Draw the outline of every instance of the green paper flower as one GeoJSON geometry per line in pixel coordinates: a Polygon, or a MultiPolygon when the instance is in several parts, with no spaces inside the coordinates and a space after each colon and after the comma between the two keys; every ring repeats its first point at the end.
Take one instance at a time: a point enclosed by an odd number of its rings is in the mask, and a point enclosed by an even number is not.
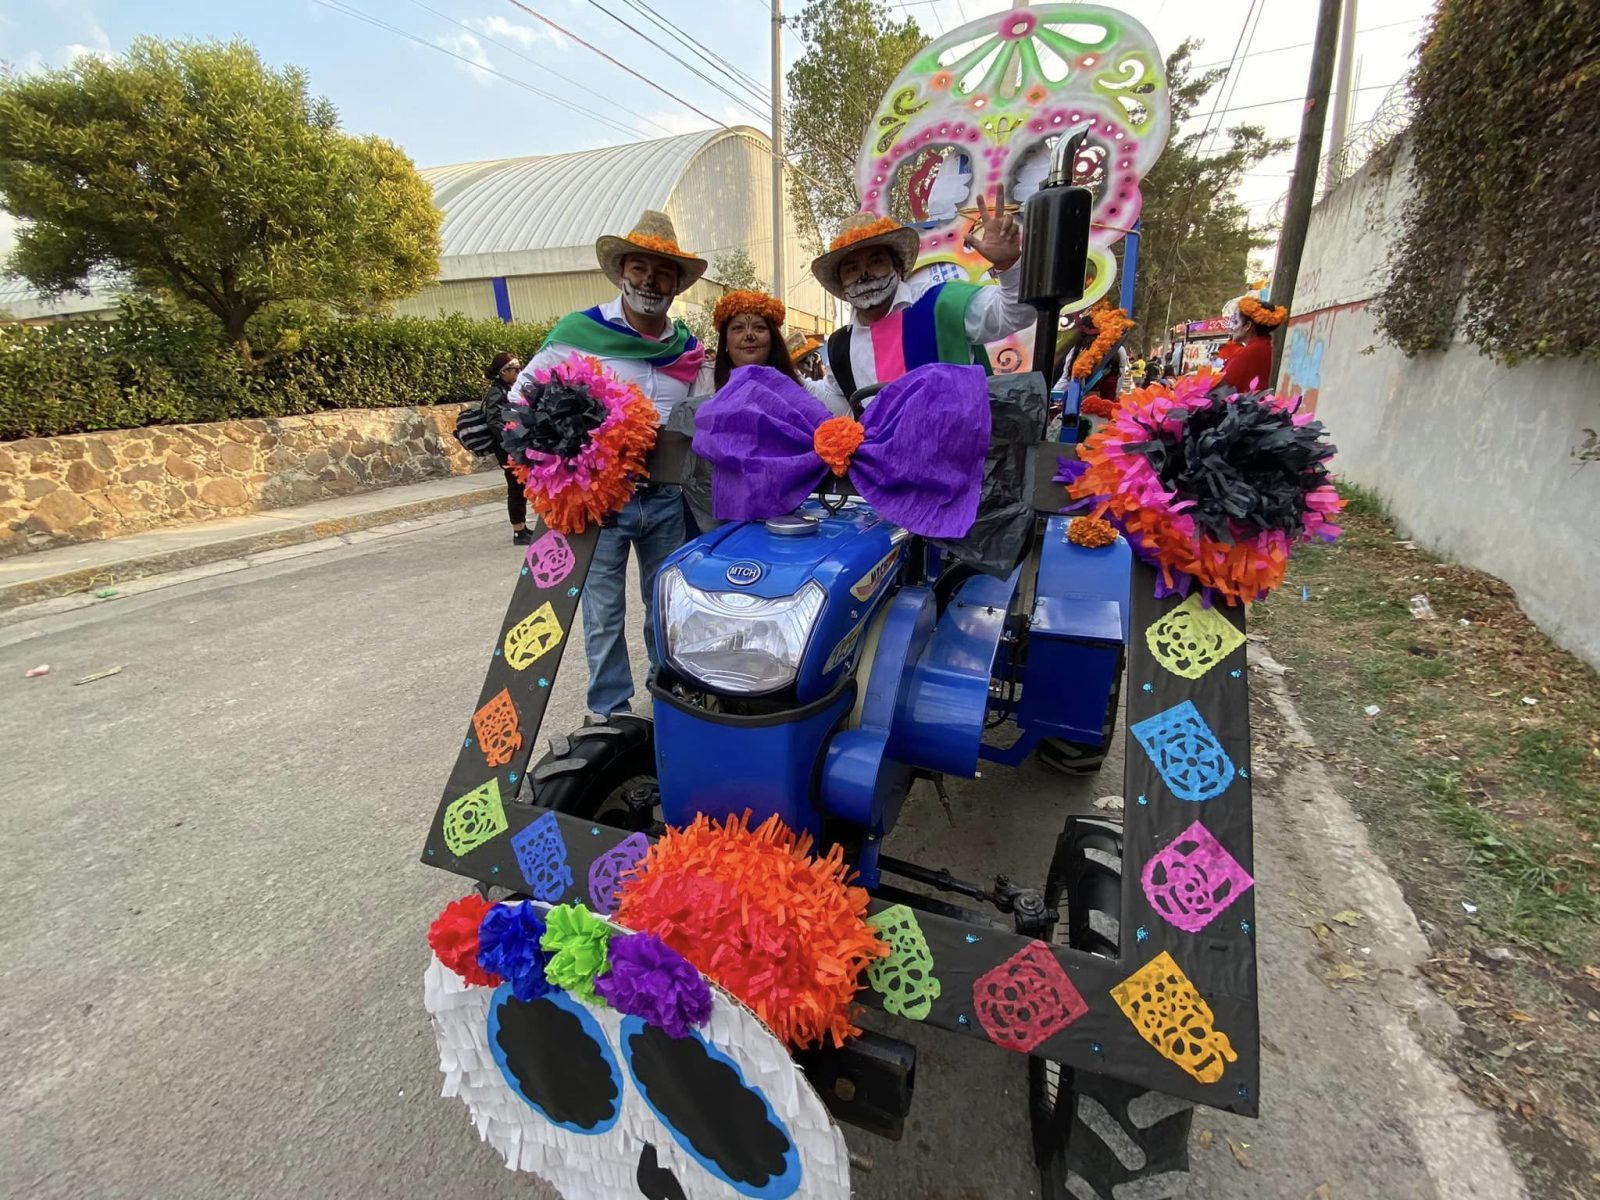
{"type": "Polygon", "coordinates": [[[594,978],[607,967],[608,944],[614,930],[605,920],[589,912],[582,903],[561,905],[551,908],[545,918],[546,930],[539,944],[550,956],[545,973],[547,981],[553,986],[569,992],[587,1004],[604,1007],[605,1001],[595,993],[594,978]]]}

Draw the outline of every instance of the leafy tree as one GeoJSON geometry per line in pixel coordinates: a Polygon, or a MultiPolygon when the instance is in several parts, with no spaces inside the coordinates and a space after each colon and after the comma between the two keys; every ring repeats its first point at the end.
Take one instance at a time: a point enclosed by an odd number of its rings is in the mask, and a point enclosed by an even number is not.
{"type": "Polygon", "coordinates": [[[210,311],[247,362],[252,361],[251,318],[273,303],[300,301],[348,313],[367,311],[414,292],[437,276],[440,215],[409,158],[389,141],[343,133],[331,103],[308,95],[306,75],[295,67],[273,72],[246,43],[170,43],[141,38],[117,61],[84,57],[70,68],[38,76],[0,78],[0,206],[23,221],[9,268],[49,295],[83,288],[92,272],[114,273],[138,291],[175,296],[210,311]]]}
{"type": "Polygon", "coordinates": [[[750,255],[743,249],[736,249],[715,257],[712,261],[709,274],[728,291],[741,290],[764,290],[771,285],[759,276],[750,255]]]}
{"type": "MultiPolygon", "coordinates": [[[[1134,336],[1141,347],[1162,343],[1171,324],[1216,315],[1226,301],[1240,295],[1247,285],[1249,252],[1273,242],[1264,229],[1250,227],[1247,210],[1237,199],[1237,187],[1246,171],[1290,146],[1290,140],[1268,138],[1260,125],[1241,125],[1224,130],[1219,152],[1202,155],[1203,146],[1214,135],[1199,131],[1172,140],[1142,183],[1141,244],[1136,276],[1135,314],[1140,331],[1134,336]]],[[[1174,131],[1194,113],[1204,98],[1225,79],[1228,70],[1219,68],[1195,75],[1192,71],[1193,40],[1185,40],[1166,60],[1174,131]]]]}
{"type": "Polygon", "coordinates": [[[854,185],[856,160],[867,128],[888,85],[928,39],[913,20],[895,21],[883,0],[809,0],[798,20],[806,49],[787,74],[789,102],[785,114],[785,145],[800,169],[789,173],[791,203],[799,213],[810,212],[824,236],[860,207],[854,185]]]}

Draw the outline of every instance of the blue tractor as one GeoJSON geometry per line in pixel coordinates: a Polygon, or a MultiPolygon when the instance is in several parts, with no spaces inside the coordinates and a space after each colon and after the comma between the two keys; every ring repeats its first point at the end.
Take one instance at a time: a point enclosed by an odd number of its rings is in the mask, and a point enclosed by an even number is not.
{"type": "MultiPolygon", "coordinates": [[[[878,912],[912,912],[944,986],[919,1021],[1027,1053],[1034,1146],[1044,1197],[1170,1196],[1182,1190],[1193,1102],[1254,1115],[1257,1061],[1252,897],[1244,894],[1202,943],[1161,919],[1147,861],[1198,827],[1191,801],[1152,750],[1229,760],[1226,837],[1244,870],[1249,856],[1249,760],[1241,613],[1227,614],[1229,658],[1201,681],[1151,667],[1157,629],[1181,598],[1156,599],[1153,574],[1121,540],[1091,550],[1068,540],[1063,490],[1051,481],[1062,444],[1045,442],[1048,395],[1040,373],[991,378],[993,435],[980,520],[967,540],[937,544],[889,524],[842,484],[771,520],[727,524],[681,548],[656,577],[660,669],[651,681],[652,717],[620,714],[548,740],[548,752],[520,778],[544,703],[499,788],[512,830],[556,815],[580,881],[586,861],[623,839],[708,817],[778,818],[825,849],[841,845],[878,912]],[[965,879],[893,856],[890,839],[913,784],[974,777],[985,762],[1015,767],[1034,754],[1067,771],[1095,772],[1111,741],[1126,673],[1131,738],[1124,821],[1076,816],[1045,832],[1056,848],[1045,880],[965,879]],[[1011,1024],[980,1019],[985,994],[1011,1024]],[[1190,713],[1216,742],[1201,747],[1190,713]]],[[[798,1061],[837,1119],[897,1138],[911,1103],[917,1052],[911,1041],[870,1032],[841,1048],[802,1052],[798,1061]]],[[[1089,200],[1058,175],[1028,203],[1024,293],[1041,307],[1041,345],[1051,346],[1061,304],[1081,294],[1089,200]]],[[[515,893],[515,860],[493,847],[454,854],[436,827],[423,859],[515,893]]],[[[504,634],[545,597],[525,571],[504,634]]],[[[453,776],[447,800],[476,783],[482,760],[453,776]]],[[[575,608],[576,587],[553,590],[556,619],[575,608]]],[[[492,665],[484,702],[501,687],[492,665]]]]}

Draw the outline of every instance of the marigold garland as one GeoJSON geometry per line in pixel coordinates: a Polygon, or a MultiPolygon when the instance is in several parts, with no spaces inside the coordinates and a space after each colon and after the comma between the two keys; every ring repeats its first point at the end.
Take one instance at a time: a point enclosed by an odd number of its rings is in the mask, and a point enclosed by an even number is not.
{"type": "Polygon", "coordinates": [[[1080,413],[1087,416],[1104,419],[1112,417],[1115,412],[1115,407],[1112,402],[1095,393],[1083,398],[1080,404],[1080,413]]]}
{"type": "Polygon", "coordinates": [[[1275,328],[1283,323],[1289,316],[1289,309],[1285,306],[1272,307],[1262,304],[1255,296],[1245,296],[1238,303],[1239,312],[1249,321],[1267,328],[1275,328]]]}
{"type": "Polygon", "coordinates": [[[646,457],[655,444],[658,417],[654,407],[637,386],[622,381],[593,357],[574,354],[551,368],[535,372],[534,381],[522,394],[511,397],[503,441],[515,473],[534,508],[547,527],[565,534],[575,534],[621,510],[633,494],[636,480],[647,477],[646,457]],[[561,431],[581,448],[569,456],[546,452],[529,440],[550,425],[548,412],[540,410],[540,400],[558,390],[566,400],[575,394],[598,402],[603,415],[595,427],[569,423],[561,431]]]}
{"type": "Polygon", "coordinates": [[[814,435],[814,447],[818,455],[831,469],[834,475],[840,477],[846,475],[852,456],[864,440],[864,428],[860,423],[847,416],[834,416],[822,422],[817,428],[814,435]]]}
{"type": "Polygon", "coordinates": [[[1185,594],[1197,583],[1207,601],[1219,596],[1228,604],[1250,603],[1282,583],[1292,546],[1315,539],[1330,541],[1341,531],[1331,522],[1343,505],[1325,468],[1334,451],[1314,417],[1299,411],[1300,398],[1251,393],[1222,397],[1211,396],[1209,378],[1183,377],[1172,387],[1138,388],[1123,397],[1114,418],[1078,448],[1083,471],[1063,469],[1070,497],[1094,502],[1093,517],[1110,517],[1142,560],[1158,569],[1157,595],[1185,594]]]}
{"type": "Polygon", "coordinates": [[[1114,544],[1118,536],[1115,526],[1105,520],[1087,517],[1075,517],[1069,522],[1067,535],[1070,542],[1086,549],[1098,549],[1114,544]]]}
{"type": "Polygon", "coordinates": [[[846,885],[849,869],[837,844],[823,858],[812,857],[810,835],[796,835],[774,817],[750,831],[747,816],[718,823],[702,815],[686,828],[666,832],[619,891],[616,921],[630,929],[655,934],[712,980],[750,1007],[784,1043],[799,1048],[832,1039],[836,1046],[860,1031],[851,1022],[852,1002],[867,966],[889,950],[866,920],[867,892],[846,885]]]}
{"type": "Polygon", "coordinates": [[[900,222],[890,217],[882,217],[875,221],[842,232],[831,241],[828,253],[833,253],[862,241],[898,231],[904,227],[900,222]]]}
{"type": "Polygon", "coordinates": [[[1101,307],[1091,310],[1089,316],[1093,320],[1097,335],[1092,343],[1078,354],[1074,360],[1071,373],[1072,378],[1081,382],[1087,381],[1106,356],[1111,353],[1136,323],[1129,318],[1125,310],[1118,308],[1101,307]]]}
{"type": "Polygon", "coordinates": [[[635,232],[625,236],[623,240],[648,252],[666,256],[689,258],[693,256],[682,250],[674,240],[635,232]]]}
{"type": "Polygon", "coordinates": [[[782,301],[766,293],[753,290],[734,290],[723,295],[717,302],[713,311],[713,326],[720,330],[726,322],[739,315],[752,314],[763,317],[777,325],[782,325],[786,318],[786,306],[782,301]]]}

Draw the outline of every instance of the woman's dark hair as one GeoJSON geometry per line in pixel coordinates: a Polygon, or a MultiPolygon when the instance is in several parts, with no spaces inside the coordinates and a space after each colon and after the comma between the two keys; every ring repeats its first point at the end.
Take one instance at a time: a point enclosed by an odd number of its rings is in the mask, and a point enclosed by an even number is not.
{"type": "Polygon", "coordinates": [[[509,352],[502,351],[495,356],[486,370],[485,375],[488,380],[493,381],[497,379],[501,370],[509,363],[515,361],[517,356],[509,352]]]}
{"type": "MultiPolygon", "coordinates": [[[[769,318],[763,318],[770,336],[770,341],[766,365],[778,370],[798,383],[799,379],[778,325],[769,318]]],[[[730,317],[718,329],[718,344],[714,364],[713,376],[715,388],[719,390],[725,386],[733,369],[726,331],[734,318],[730,317]]]]}

